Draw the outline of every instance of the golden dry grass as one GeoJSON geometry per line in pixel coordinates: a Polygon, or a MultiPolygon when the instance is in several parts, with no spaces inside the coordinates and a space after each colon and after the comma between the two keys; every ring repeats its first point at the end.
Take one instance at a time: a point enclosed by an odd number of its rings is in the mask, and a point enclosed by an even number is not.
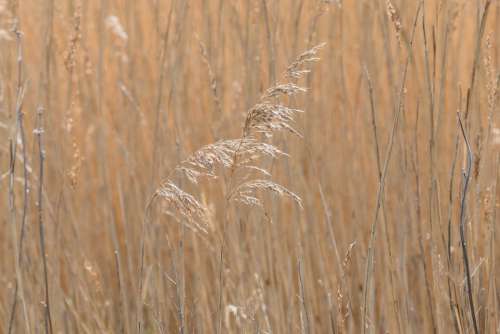
{"type": "Polygon", "coordinates": [[[496,0],[357,1],[251,0],[225,1],[140,0],[0,0],[0,329],[0,333],[424,333],[496,333],[500,330],[497,228],[500,221],[500,110],[498,101],[500,52],[500,2],[496,0]],[[326,44],[312,53],[302,53],[322,43],[326,44]],[[464,123],[462,134],[457,114],[464,123]]]}

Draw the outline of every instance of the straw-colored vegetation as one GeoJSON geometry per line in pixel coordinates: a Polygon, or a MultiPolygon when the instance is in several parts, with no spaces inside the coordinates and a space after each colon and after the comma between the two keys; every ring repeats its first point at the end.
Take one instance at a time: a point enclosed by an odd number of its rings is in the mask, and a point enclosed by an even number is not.
{"type": "Polygon", "coordinates": [[[0,0],[0,333],[498,333],[500,329],[500,279],[498,233],[500,218],[500,2],[496,0],[330,0],[203,0],[0,0]]]}

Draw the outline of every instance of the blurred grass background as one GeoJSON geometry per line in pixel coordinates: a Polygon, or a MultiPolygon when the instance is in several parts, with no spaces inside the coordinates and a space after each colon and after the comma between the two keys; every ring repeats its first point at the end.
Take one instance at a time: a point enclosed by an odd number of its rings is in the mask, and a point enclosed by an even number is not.
{"type": "Polygon", "coordinates": [[[500,127],[498,98],[500,47],[500,1],[427,0],[423,1],[181,0],[82,0],[0,1],[0,287],[0,333],[221,333],[419,333],[474,333],[459,234],[461,201],[467,152],[456,117],[460,112],[474,156],[470,188],[466,195],[465,226],[477,323],[481,334],[500,331],[496,228],[499,221],[500,127]],[[285,161],[268,161],[274,179],[302,197],[303,211],[291,201],[264,195],[265,210],[233,209],[223,232],[225,212],[223,191],[217,182],[205,182],[195,187],[177,179],[211,210],[210,231],[205,234],[183,229],[176,219],[156,210],[147,224],[145,206],[163,177],[195,149],[219,139],[239,137],[246,112],[298,54],[321,42],[327,43],[304,83],[309,91],[290,102],[306,111],[297,122],[304,139],[284,133],[271,140],[291,156],[285,161]],[[379,197],[379,181],[388,155],[383,192],[379,197]],[[373,234],[373,266],[366,271],[373,234]],[[43,229],[45,255],[41,253],[40,225],[43,229]],[[39,137],[44,155],[42,178],[39,137]],[[227,239],[221,251],[221,234],[227,239]]]}

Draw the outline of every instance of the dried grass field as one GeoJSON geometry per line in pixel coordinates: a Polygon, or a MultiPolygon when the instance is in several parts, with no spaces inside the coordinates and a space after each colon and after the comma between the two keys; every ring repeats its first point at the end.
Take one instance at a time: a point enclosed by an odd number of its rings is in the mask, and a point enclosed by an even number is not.
{"type": "Polygon", "coordinates": [[[498,232],[500,215],[500,0],[479,0],[0,0],[0,333],[464,333],[500,333],[500,251],[498,232]]]}

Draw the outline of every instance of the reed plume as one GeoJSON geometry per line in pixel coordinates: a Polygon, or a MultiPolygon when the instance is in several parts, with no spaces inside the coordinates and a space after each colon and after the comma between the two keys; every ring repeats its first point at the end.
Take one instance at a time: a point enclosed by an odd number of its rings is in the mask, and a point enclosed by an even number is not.
{"type": "Polygon", "coordinates": [[[240,203],[251,206],[263,207],[263,201],[256,195],[260,191],[274,194],[280,197],[288,197],[302,207],[302,202],[299,196],[285,187],[273,181],[270,172],[260,164],[264,158],[274,158],[272,159],[289,156],[273,144],[268,142],[275,132],[286,131],[298,136],[302,136],[294,126],[296,115],[304,111],[286,105],[284,98],[307,92],[306,88],[298,85],[294,82],[311,72],[308,65],[319,60],[318,52],[326,44],[322,43],[301,54],[290,64],[282,75],[283,80],[266,90],[257,103],[247,111],[242,131],[242,137],[234,139],[225,139],[203,146],[178,164],[162,182],[151,198],[148,204],[148,210],[156,200],[161,200],[169,209],[165,212],[170,212],[188,222],[189,226],[201,231],[206,231],[207,217],[207,208],[191,194],[181,189],[172,179],[176,176],[180,176],[197,185],[201,178],[215,179],[225,170],[230,172],[230,184],[226,197],[227,202],[240,203]]]}

